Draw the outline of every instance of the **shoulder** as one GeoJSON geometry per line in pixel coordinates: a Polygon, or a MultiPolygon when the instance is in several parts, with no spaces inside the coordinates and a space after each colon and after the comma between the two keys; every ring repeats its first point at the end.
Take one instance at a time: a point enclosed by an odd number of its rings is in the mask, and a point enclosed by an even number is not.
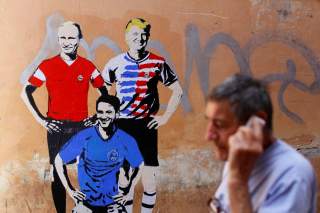
{"type": "Polygon", "coordinates": [[[287,152],[284,153],[286,154],[282,156],[283,160],[286,159],[287,159],[284,163],[292,166],[293,167],[298,169],[302,169],[303,168],[313,170],[311,165],[309,161],[300,153],[292,147],[283,141],[279,140],[278,139],[279,147],[287,152]]]}
{"type": "Polygon", "coordinates": [[[310,162],[305,157],[292,147],[284,142],[285,141],[278,140],[275,145],[277,145],[275,152],[275,153],[279,152],[279,155],[277,155],[275,165],[277,167],[276,170],[280,172],[280,180],[287,181],[289,180],[301,182],[307,182],[309,183],[314,181],[315,174],[312,166],[310,162]]]}
{"type": "Polygon", "coordinates": [[[121,53],[121,54],[115,56],[110,59],[109,60],[106,64],[104,70],[105,71],[115,69],[120,65],[126,63],[125,57],[125,53],[121,53]]]}
{"type": "Polygon", "coordinates": [[[59,59],[59,55],[55,55],[57,56],[54,56],[50,58],[48,58],[44,60],[40,63],[39,67],[44,67],[56,64],[57,63],[59,59]]]}
{"type": "Polygon", "coordinates": [[[149,57],[150,60],[157,60],[161,62],[165,62],[165,58],[162,57],[151,52],[148,54],[150,54],[149,57]]]}
{"type": "Polygon", "coordinates": [[[78,54],[77,58],[78,56],[77,61],[78,59],[80,63],[84,66],[95,68],[96,68],[94,64],[90,60],[83,57],[79,55],[78,54]]]}
{"type": "Polygon", "coordinates": [[[110,59],[109,58],[108,64],[110,64],[125,60],[125,58],[126,54],[124,53],[120,53],[122,54],[119,54],[115,56],[110,59]]]}
{"type": "Polygon", "coordinates": [[[122,53],[120,54],[115,56],[111,58],[108,62],[108,64],[117,64],[117,63],[125,60],[126,53],[122,53]]]}
{"type": "Polygon", "coordinates": [[[133,137],[123,130],[119,128],[116,131],[115,135],[120,141],[122,143],[126,145],[133,143],[136,143],[136,141],[133,137]]]}
{"type": "MultiPolygon", "coordinates": [[[[309,161],[292,147],[282,141],[278,140],[275,147],[274,156],[276,159],[268,169],[267,178],[261,183],[271,183],[270,187],[267,192],[263,207],[266,210],[270,208],[275,209],[282,209],[282,212],[292,212],[292,209],[297,210],[293,212],[311,212],[307,209],[313,208],[315,202],[316,188],[316,180],[314,171],[309,161]]],[[[272,161],[272,155],[271,157],[270,161],[272,161]]]]}
{"type": "Polygon", "coordinates": [[[78,132],[75,136],[80,139],[90,139],[90,138],[95,136],[96,135],[96,131],[94,126],[90,127],[89,127],[82,130],[78,132]]]}

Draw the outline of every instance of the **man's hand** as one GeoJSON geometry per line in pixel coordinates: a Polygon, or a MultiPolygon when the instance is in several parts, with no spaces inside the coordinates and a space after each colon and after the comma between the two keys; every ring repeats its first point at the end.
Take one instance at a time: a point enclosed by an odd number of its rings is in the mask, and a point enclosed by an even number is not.
{"type": "Polygon", "coordinates": [[[119,193],[117,195],[113,196],[113,198],[114,202],[120,205],[120,206],[124,206],[129,199],[128,194],[126,194],[126,195],[119,191],[119,193]]]}
{"type": "Polygon", "coordinates": [[[77,189],[74,190],[70,189],[68,190],[67,190],[69,195],[73,200],[76,204],[77,203],[81,201],[85,200],[86,196],[85,194],[77,189]]]}
{"type": "Polygon", "coordinates": [[[61,132],[62,130],[60,126],[64,123],[61,121],[55,120],[47,118],[45,118],[39,123],[46,128],[49,133],[57,132],[61,132]]]}
{"type": "Polygon", "coordinates": [[[97,116],[95,115],[97,114],[93,115],[83,120],[84,125],[85,127],[89,127],[95,125],[97,121],[97,116]]]}
{"type": "Polygon", "coordinates": [[[229,138],[229,153],[228,157],[229,169],[229,183],[234,181],[246,184],[248,181],[257,159],[263,152],[263,128],[265,124],[265,121],[256,116],[252,116],[249,120],[246,125],[239,128],[236,133],[229,138]]]}
{"type": "Polygon", "coordinates": [[[167,123],[168,122],[168,118],[167,118],[164,116],[154,116],[152,120],[147,124],[147,127],[150,129],[157,129],[161,126],[167,123]]]}

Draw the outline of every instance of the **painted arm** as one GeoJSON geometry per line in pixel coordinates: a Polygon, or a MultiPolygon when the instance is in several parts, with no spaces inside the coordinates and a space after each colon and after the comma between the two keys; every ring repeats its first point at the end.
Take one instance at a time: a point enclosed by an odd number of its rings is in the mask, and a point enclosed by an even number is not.
{"type": "Polygon", "coordinates": [[[178,81],[176,81],[168,87],[172,92],[171,96],[169,100],[168,105],[163,115],[159,116],[154,116],[153,120],[151,120],[148,124],[148,128],[150,129],[154,128],[156,129],[161,126],[167,123],[170,118],[176,110],[181,100],[183,93],[183,91],[178,81]]]}
{"type": "Polygon", "coordinates": [[[101,74],[104,80],[108,94],[111,94],[110,91],[113,83],[115,83],[116,79],[115,73],[118,68],[118,67],[117,63],[114,63],[114,60],[110,59],[106,64],[101,74]]]}
{"type": "Polygon", "coordinates": [[[111,89],[113,85],[111,85],[107,83],[105,83],[105,87],[107,91],[107,94],[110,95],[116,96],[116,95],[113,91],[113,95],[111,92],[112,92],[111,89]]]}
{"type": "Polygon", "coordinates": [[[21,93],[21,97],[28,109],[30,111],[37,122],[44,127],[50,132],[60,132],[61,130],[59,126],[59,124],[62,124],[62,122],[60,121],[49,119],[42,115],[42,114],[39,110],[34,100],[33,94],[36,89],[38,88],[30,84],[26,84],[23,89],[21,93]]]}
{"type": "Polygon", "coordinates": [[[142,174],[142,170],[144,165],[144,163],[141,163],[138,168],[135,168],[135,171],[138,170],[136,171],[138,172],[133,172],[129,178],[129,183],[130,183],[129,185],[130,189],[128,193],[128,194],[133,193],[135,186],[138,182],[140,179],[142,174]]]}
{"type": "Polygon", "coordinates": [[[67,173],[64,173],[63,166],[63,162],[59,154],[57,154],[57,155],[54,162],[57,173],[60,179],[68,194],[74,201],[76,203],[85,199],[85,194],[80,191],[77,189],[74,190],[70,182],[70,186],[67,180],[67,173]]]}
{"type": "Polygon", "coordinates": [[[130,167],[129,175],[129,179],[126,179],[124,170],[123,169],[123,168],[120,169],[119,180],[119,194],[113,197],[115,202],[125,205],[125,204],[129,198],[128,195],[133,194],[135,186],[138,182],[140,179],[142,174],[142,170],[144,165],[144,163],[141,163],[138,168],[133,169],[130,167]]]}
{"type": "Polygon", "coordinates": [[[98,91],[100,92],[100,95],[104,95],[104,96],[108,95],[108,89],[106,85],[103,86],[99,88],[98,87],[98,91]]]}

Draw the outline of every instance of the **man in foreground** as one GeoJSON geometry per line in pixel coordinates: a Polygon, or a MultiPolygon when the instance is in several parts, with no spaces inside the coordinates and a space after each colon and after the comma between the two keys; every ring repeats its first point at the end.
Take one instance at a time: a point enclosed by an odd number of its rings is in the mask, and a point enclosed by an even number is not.
{"type": "Polygon", "coordinates": [[[96,105],[98,124],[83,130],[78,133],[67,142],[63,147],[55,159],[55,166],[62,183],[70,197],[74,199],[75,203],[82,202],[82,204],[76,207],[77,211],[88,209],[94,213],[107,212],[118,209],[118,205],[126,203],[126,196],[121,194],[118,196],[117,172],[119,172],[124,160],[128,161],[131,167],[135,168],[139,168],[137,175],[129,177],[129,182],[134,185],[140,176],[140,172],[143,164],[143,160],[135,140],[129,135],[116,127],[115,122],[118,116],[120,104],[119,99],[114,96],[102,96],[97,100],[96,105]],[[75,190],[68,181],[67,174],[63,172],[63,165],[75,160],[79,156],[78,173],[78,178],[80,190],[75,190]]]}
{"type": "Polygon", "coordinates": [[[107,94],[103,79],[93,63],[82,57],[77,54],[78,48],[83,35],[79,24],[69,21],[62,24],[58,30],[58,41],[61,50],[60,54],[43,61],[29,79],[21,94],[24,102],[38,123],[47,129],[47,138],[49,154],[49,158],[51,166],[52,182],[51,186],[52,194],[57,213],[65,213],[66,209],[66,193],[53,166],[55,156],[69,138],[85,127],[92,124],[94,120],[88,119],[88,91],[90,83],[103,94],[107,94]],[[38,108],[38,103],[34,100],[33,93],[40,87],[45,83],[48,93],[48,109],[47,116],[43,115],[38,108]]]}
{"type": "Polygon", "coordinates": [[[273,112],[271,100],[265,86],[259,81],[246,76],[237,74],[229,78],[224,82],[212,90],[207,99],[206,110],[207,126],[206,139],[213,142],[214,152],[217,158],[222,161],[226,161],[221,184],[217,190],[214,197],[210,203],[210,209],[214,212],[233,212],[231,213],[244,212],[248,213],[255,212],[270,212],[275,213],[294,212],[301,213],[305,212],[312,213],[316,213],[316,181],[313,169],[309,162],[300,154],[284,142],[278,139],[274,138],[272,131],[272,114],[273,112]]]}
{"type": "MultiPolygon", "coordinates": [[[[141,211],[143,213],[151,213],[154,207],[156,200],[156,172],[159,165],[158,158],[158,133],[157,129],[161,126],[166,124],[175,111],[181,100],[182,92],[177,76],[162,57],[156,55],[146,50],[146,47],[149,40],[151,25],[146,21],[140,18],[135,18],[130,20],[126,26],[125,35],[128,51],[113,58],[107,63],[102,73],[104,80],[109,87],[116,83],[116,94],[119,98],[121,102],[121,106],[119,123],[119,127],[134,137],[137,141],[140,150],[143,156],[145,165],[142,172],[142,183],[144,190],[141,211]],[[158,83],[162,83],[167,88],[172,91],[171,96],[164,114],[156,115],[160,107],[158,89],[158,83]]],[[[131,194],[131,200],[127,203],[126,208],[128,212],[132,212],[133,194],[131,194]]],[[[120,174],[120,182],[124,181],[120,174]]]]}

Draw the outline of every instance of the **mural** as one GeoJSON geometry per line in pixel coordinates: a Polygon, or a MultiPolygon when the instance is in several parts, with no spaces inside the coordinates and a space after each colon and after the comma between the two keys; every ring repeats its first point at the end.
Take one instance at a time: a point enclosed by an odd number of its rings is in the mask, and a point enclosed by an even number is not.
{"type": "MultiPolygon", "coordinates": [[[[311,48],[305,45],[303,41],[285,32],[277,32],[279,31],[260,33],[255,35],[242,47],[231,35],[220,32],[211,36],[205,44],[201,48],[198,28],[193,24],[188,24],[185,30],[186,40],[186,68],[184,74],[183,90],[184,94],[181,101],[184,112],[191,112],[192,108],[188,94],[191,82],[191,78],[193,63],[196,67],[196,71],[200,81],[201,91],[204,99],[209,89],[209,75],[214,75],[214,70],[209,70],[210,61],[216,50],[221,45],[228,47],[233,53],[239,67],[239,72],[248,75],[253,76],[250,64],[250,58],[257,48],[263,45],[274,42],[282,43],[295,51],[303,57],[310,67],[310,71],[314,76],[314,80],[309,86],[296,78],[296,67],[295,62],[291,59],[287,59],[287,68],[286,73],[280,74],[278,70],[271,74],[266,75],[262,79],[269,83],[277,82],[281,82],[281,87],[278,93],[278,103],[281,111],[296,123],[304,123],[303,119],[297,114],[289,109],[286,105],[284,99],[284,95],[287,88],[291,86],[307,94],[316,95],[320,94],[320,60],[311,48]]],[[[56,31],[57,23],[64,21],[62,16],[58,14],[54,14],[47,19],[47,35],[39,53],[33,62],[23,71],[20,81],[24,83],[32,73],[42,59],[57,51],[55,43],[56,39],[54,32],[56,31]]],[[[101,36],[94,39],[90,46],[83,38],[80,45],[85,49],[88,59],[95,60],[95,52],[98,47],[102,45],[108,47],[116,54],[121,54],[121,49],[116,43],[106,36],[101,36]]],[[[149,40],[148,45],[148,49],[153,49],[162,54],[166,60],[167,63],[174,71],[175,69],[172,62],[170,53],[166,51],[165,47],[158,41],[149,40]]]]}
{"type": "MultiPolygon", "coordinates": [[[[21,78],[25,86],[22,96],[28,108],[39,123],[47,129],[50,165],[55,164],[52,168],[52,195],[57,212],[66,212],[66,190],[76,203],[75,212],[79,212],[91,210],[95,212],[106,211],[132,212],[134,191],[133,179],[141,174],[144,191],[142,199],[141,212],[152,212],[156,199],[156,172],[159,165],[157,129],[167,123],[179,104],[182,96],[182,89],[174,72],[163,58],[146,50],[150,35],[151,25],[146,21],[140,18],[136,18],[129,21],[126,27],[125,35],[128,51],[120,54],[108,61],[102,73],[103,80],[99,72],[92,63],[77,54],[77,50],[82,38],[82,32],[79,24],[71,22],[63,22],[58,28],[58,41],[61,51],[58,55],[43,61],[29,77],[30,71],[39,61],[42,56],[47,56],[48,52],[42,51],[31,65],[26,69],[21,78]],[[88,117],[88,108],[87,104],[89,81],[94,87],[99,88],[102,95],[112,100],[113,96],[108,95],[104,82],[109,90],[114,82],[116,86],[116,95],[120,101],[117,105],[114,101],[98,99],[96,108],[97,112],[96,116],[88,117]],[[45,82],[49,96],[47,117],[41,114],[31,94],[45,82]],[[163,116],[157,114],[160,106],[157,85],[159,81],[173,92],[163,116]],[[74,189],[68,177],[65,164],[75,163],[77,157],[80,157],[78,168],[78,179],[80,186],[80,190],[74,189]],[[139,167],[142,161],[142,153],[144,165],[143,169],[131,169],[139,167]],[[131,135],[134,140],[122,133],[119,129],[123,130],[131,135]],[[81,130],[96,123],[96,118],[99,122],[93,127],[81,130]],[[119,119],[115,120],[119,109],[119,119]],[[118,186],[116,179],[119,171],[118,186]],[[120,172],[121,165],[124,171],[120,172]],[[135,148],[137,142],[139,149],[135,148]],[[108,104],[103,106],[101,102],[108,104]]],[[[57,16],[58,21],[53,21],[51,16],[48,21],[49,31],[45,43],[54,37],[52,25],[64,19],[57,16]]],[[[50,48],[54,46],[44,44],[43,48],[50,48]]],[[[102,42],[110,43],[105,38],[102,42]]],[[[51,51],[57,51],[53,47],[51,51]]]]}

